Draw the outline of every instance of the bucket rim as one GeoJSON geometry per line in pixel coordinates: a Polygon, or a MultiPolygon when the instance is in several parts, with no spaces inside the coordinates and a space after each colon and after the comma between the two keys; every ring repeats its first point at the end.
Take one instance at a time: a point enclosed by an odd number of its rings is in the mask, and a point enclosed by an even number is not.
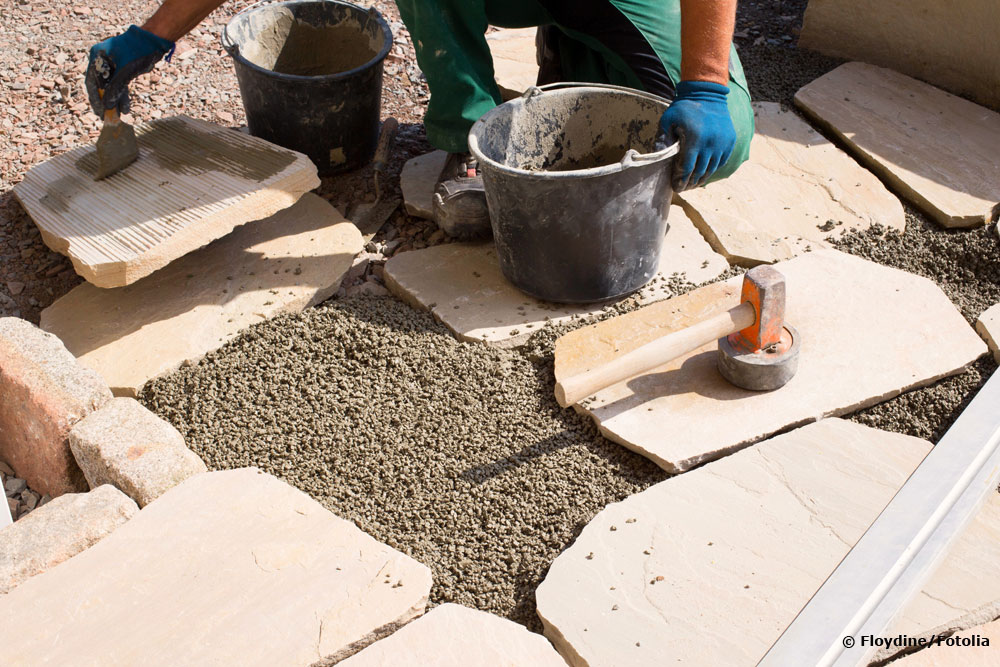
{"type": "Polygon", "coordinates": [[[630,168],[660,163],[678,154],[680,150],[680,141],[675,141],[662,150],[644,154],[630,148],[619,162],[585,169],[554,171],[533,171],[510,166],[497,161],[484,154],[479,145],[479,135],[492,115],[498,114],[500,108],[507,105],[524,104],[526,100],[545,94],[555,94],[572,92],[615,92],[663,103],[669,105],[671,101],[653,94],[625,87],[606,84],[571,82],[561,82],[542,86],[531,86],[522,95],[496,106],[484,114],[473,124],[468,136],[468,146],[470,151],[477,160],[500,172],[510,175],[541,180],[560,180],[598,177],[620,173],[630,168]]]}
{"type": "Polygon", "coordinates": [[[271,2],[267,0],[261,0],[240,12],[229,20],[224,27],[220,37],[223,47],[227,54],[242,65],[260,73],[292,81],[333,81],[351,76],[372,67],[386,58],[394,43],[394,39],[389,25],[382,14],[374,6],[367,8],[342,0],[285,0],[278,2],[271,2]],[[325,75],[302,75],[281,73],[256,65],[242,55],[238,46],[229,35],[229,28],[237,19],[266,8],[292,6],[307,4],[330,4],[346,6],[368,15],[376,21],[385,38],[383,46],[372,59],[359,66],[352,69],[325,75]]]}

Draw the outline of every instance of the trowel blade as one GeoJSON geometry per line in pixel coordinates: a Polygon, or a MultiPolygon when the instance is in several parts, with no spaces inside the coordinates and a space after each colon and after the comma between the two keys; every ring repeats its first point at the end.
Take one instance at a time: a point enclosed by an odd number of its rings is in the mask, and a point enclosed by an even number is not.
{"type": "Polygon", "coordinates": [[[98,167],[95,180],[101,180],[116,173],[136,160],[138,156],[138,149],[136,136],[132,126],[120,120],[116,122],[105,122],[96,144],[98,159],[98,167]]]}
{"type": "Polygon", "coordinates": [[[381,198],[370,204],[362,204],[352,214],[355,224],[364,236],[370,238],[376,234],[402,202],[401,198],[381,198]]]}

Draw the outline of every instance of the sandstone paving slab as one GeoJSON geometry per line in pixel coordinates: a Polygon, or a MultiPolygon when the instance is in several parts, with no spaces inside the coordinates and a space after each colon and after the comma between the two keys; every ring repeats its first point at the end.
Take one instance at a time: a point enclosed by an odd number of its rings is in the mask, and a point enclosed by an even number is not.
{"type": "Polygon", "coordinates": [[[432,197],[434,188],[448,155],[445,151],[438,150],[412,158],[405,163],[400,175],[400,186],[405,208],[408,214],[412,216],[427,219],[433,219],[433,210],[432,197]]]}
{"type": "MultiPolygon", "coordinates": [[[[548,322],[555,323],[601,311],[605,304],[579,305],[556,304],[538,300],[525,294],[508,282],[501,272],[493,242],[474,244],[445,244],[394,256],[385,265],[385,283],[395,294],[415,307],[429,310],[462,340],[509,346],[519,344],[548,322]]],[[[643,302],[652,302],[672,296],[666,281],[675,273],[683,273],[686,280],[696,284],[712,279],[728,269],[727,261],[711,250],[679,206],[672,206],[668,218],[670,225],[664,242],[659,273],[638,295],[643,302]]]]}
{"type": "MultiPolygon", "coordinates": [[[[583,401],[576,409],[594,418],[603,435],[643,455],[670,472],[680,472],[783,430],[825,417],[846,414],[962,371],[988,349],[937,285],[924,278],[833,250],[819,250],[776,264],[787,280],[787,321],[799,330],[802,340],[797,373],[783,388],[768,392],[750,392],[728,383],[716,369],[717,344],[713,342],[640,376],[614,385],[583,401]]],[[[736,277],[564,335],[555,346],[555,371],[557,381],[606,362],[663,335],[738,305],[742,278],[736,277]]]]}
{"type": "Polygon", "coordinates": [[[1000,619],[990,623],[965,630],[946,638],[942,638],[932,645],[911,655],[905,657],[893,663],[894,667],[996,667],[1000,653],[1000,619]]]}
{"type": "Polygon", "coordinates": [[[113,398],[107,385],[97,373],[81,366],[58,338],[19,318],[0,318],[0,460],[7,462],[35,491],[52,496],[88,489],[86,481],[72,454],[68,441],[68,432],[74,424],[113,398]]]}
{"type": "Polygon", "coordinates": [[[142,508],[164,492],[191,476],[206,471],[206,466],[199,457],[185,446],[183,436],[170,424],[131,398],[116,398],[102,408],[90,414],[72,428],[69,435],[71,449],[92,488],[104,484],[112,484],[123,491],[142,508]]]}
{"type": "Polygon", "coordinates": [[[301,195],[320,185],[315,166],[306,156],[234,130],[183,116],[155,120],[135,127],[140,155],[135,162],[112,176],[95,182],[97,159],[94,145],[82,146],[53,158],[31,169],[13,191],[37,225],[47,246],[69,257],[77,273],[98,287],[117,287],[130,284],[175,260],[248,222],[265,218],[295,203],[301,195]]]}
{"type": "Polygon", "coordinates": [[[787,259],[807,249],[826,247],[826,240],[877,224],[901,232],[905,227],[905,216],[901,202],[870,172],[816,131],[792,111],[784,111],[776,103],[754,103],[756,131],[751,144],[750,158],[732,177],[677,194],[695,223],[716,250],[733,263],[749,266],[787,259]]]}
{"type": "Polygon", "coordinates": [[[34,510],[4,530],[0,536],[0,594],[5,594],[22,582],[65,561],[103,539],[139,512],[136,503],[112,485],[101,485],[89,492],[65,494],[34,510]]]}
{"type": "Polygon", "coordinates": [[[566,663],[545,638],[527,630],[524,626],[482,611],[448,603],[435,608],[388,637],[373,644],[359,653],[338,664],[344,667],[396,667],[402,665],[419,665],[427,667],[565,667],[566,663]]]}
{"type": "Polygon", "coordinates": [[[987,223],[996,217],[1000,200],[1000,180],[992,168],[1000,151],[1000,114],[917,80],[891,70],[853,61],[843,65],[801,88],[795,95],[795,103],[821,128],[835,136],[859,159],[897,191],[945,227],[972,227],[987,223]]]}
{"type": "Polygon", "coordinates": [[[995,360],[1000,364],[1000,304],[996,304],[981,314],[976,323],[976,329],[988,344],[993,354],[995,360]]]}
{"type": "Polygon", "coordinates": [[[939,86],[1000,111],[1000,41],[996,40],[997,22],[997,6],[994,0],[953,0],[947,3],[936,0],[809,0],[797,46],[845,59],[862,61],[890,68],[939,86]]]}
{"type": "Polygon", "coordinates": [[[0,600],[0,643],[6,660],[16,664],[174,665],[179,664],[262,665],[304,665],[357,650],[424,612],[431,583],[430,569],[361,532],[354,524],[337,517],[303,493],[254,468],[195,475],[159,497],[108,538],[52,570],[28,580],[0,600]],[[58,642],[38,628],[58,629],[58,642]]]}
{"type": "Polygon", "coordinates": [[[928,442],[830,418],[798,429],[683,475],[665,481],[604,509],[554,562],[535,595],[546,633],[570,664],[593,667],[664,664],[755,665],[889,501],[930,449],[928,442]]]}
{"type": "Polygon", "coordinates": [[[536,53],[536,27],[528,28],[502,29],[489,33],[486,38],[492,56],[495,78],[504,100],[519,96],[530,87],[536,85],[539,68],[536,53]]]}
{"type": "Polygon", "coordinates": [[[118,396],[135,396],[146,381],[172,371],[184,363],[193,362],[221,346],[250,325],[316,304],[334,294],[363,244],[360,232],[324,199],[307,193],[293,206],[259,222],[243,226],[230,235],[175,262],[135,284],[109,291],[82,283],[41,313],[41,327],[60,336],[81,364],[100,373],[118,396]]]}

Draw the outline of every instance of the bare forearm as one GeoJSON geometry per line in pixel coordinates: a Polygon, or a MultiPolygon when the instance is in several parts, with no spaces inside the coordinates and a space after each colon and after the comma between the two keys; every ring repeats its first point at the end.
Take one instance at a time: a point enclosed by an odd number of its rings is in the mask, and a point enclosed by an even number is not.
{"type": "Polygon", "coordinates": [[[728,85],[729,56],[735,22],[737,0],[680,0],[681,8],[681,33],[682,51],[681,80],[706,81],[728,85]]]}
{"type": "Polygon", "coordinates": [[[173,41],[177,41],[200,23],[205,17],[222,4],[225,0],[165,0],[150,19],[141,27],[146,30],[160,37],[173,41]]]}

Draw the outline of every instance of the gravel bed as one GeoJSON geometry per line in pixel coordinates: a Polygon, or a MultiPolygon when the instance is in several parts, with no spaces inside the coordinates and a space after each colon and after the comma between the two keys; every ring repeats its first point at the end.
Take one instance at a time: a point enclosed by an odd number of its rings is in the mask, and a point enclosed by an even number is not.
{"type": "MultiPolygon", "coordinates": [[[[11,517],[16,521],[50,501],[51,497],[47,495],[43,495],[29,488],[25,480],[17,477],[12,469],[4,462],[0,460],[0,484],[3,488],[11,517]]],[[[0,512],[5,511],[0,507],[0,512]]]]}

